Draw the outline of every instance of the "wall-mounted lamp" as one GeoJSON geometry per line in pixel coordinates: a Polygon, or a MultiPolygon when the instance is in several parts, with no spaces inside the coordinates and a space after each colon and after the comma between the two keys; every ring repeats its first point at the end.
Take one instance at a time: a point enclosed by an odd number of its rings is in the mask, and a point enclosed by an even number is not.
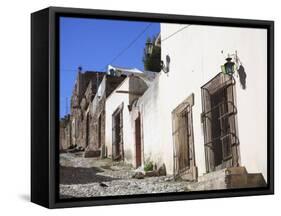
{"type": "Polygon", "coordinates": [[[235,64],[236,63],[232,62],[232,58],[231,57],[227,57],[226,60],[227,61],[224,65],[220,66],[222,67],[222,72],[229,75],[233,75],[235,71],[235,64]]]}

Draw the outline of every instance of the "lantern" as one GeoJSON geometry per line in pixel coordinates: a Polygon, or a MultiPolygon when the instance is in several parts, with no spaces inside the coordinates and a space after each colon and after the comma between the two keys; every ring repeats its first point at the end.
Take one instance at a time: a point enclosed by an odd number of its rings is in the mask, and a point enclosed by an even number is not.
{"type": "Polygon", "coordinates": [[[226,72],[224,73],[231,75],[236,71],[234,69],[235,63],[231,61],[232,59],[233,58],[230,57],[226,58],[226,60],[227,61],[224,65],[224,71],[222,72],[226,72]]]}

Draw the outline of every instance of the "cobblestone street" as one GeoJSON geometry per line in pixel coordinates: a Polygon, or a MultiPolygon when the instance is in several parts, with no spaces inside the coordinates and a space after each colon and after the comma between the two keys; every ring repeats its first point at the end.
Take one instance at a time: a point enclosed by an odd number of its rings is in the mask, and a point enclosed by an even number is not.
{"type": "Polygon", "coordinates": [[[122,162],[114,162],[110,159],[104,159],[84,158],[81,153],[64,153],[60,154],[60,194],[61,198],[82,197],[108,196],[115,195],[145,194],[148,193],[156,193],[177,192],[188,191],[187,187],[189,183],[185,181],[179,180],[175,181],[172,176],[146,177],[142,179],[138,179],[132,178],[136,171],[129,165],[125,164],[122,162]]]}

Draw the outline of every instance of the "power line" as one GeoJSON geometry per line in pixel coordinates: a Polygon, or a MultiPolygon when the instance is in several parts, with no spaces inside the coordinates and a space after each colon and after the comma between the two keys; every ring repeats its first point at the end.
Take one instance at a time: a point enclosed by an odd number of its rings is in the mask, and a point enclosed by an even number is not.
{"type": "Polygon", "coordinates": [[[191,24],[190,24],[188,25],[187,25],[183,27],[171,34],[165,38],[160,41],[163,42],[167,40],[172,37],[178,33],[191,26],[191,24]]]}
{"type": "Polygon", "coordinates": [[[111,64],[122,55],[138,40],[147,30],[151,27],[152,23],[149,23],[136,37],[136,38],[129,43],[127,47],[126,47],[122,50],[113,58],[112,59],[108,64],[104,66],[101,70],[106,69],[107,66],[111,64]]]}
{"type": "MultiPolygon", "coordinates": [[[[112,57],[111,61],[102,68],[99,70],[101,71],[108,68],[106,67],[111,64],[115,61],[126,52],[129,48],[133,46],[136,41],[150,28],[153,23],[149,23],[132,41],[123,49],[113,58],[112,57]]],[[[191,24],[190,24],[181,28],[168,36],[161,40],[161,42],[163,42],[171,38],[180,32],[187,28],[191,26],[191,24]]],[[[61,69],[61,71],[76,71],[78,70],[66,69],[61,69]]]]}

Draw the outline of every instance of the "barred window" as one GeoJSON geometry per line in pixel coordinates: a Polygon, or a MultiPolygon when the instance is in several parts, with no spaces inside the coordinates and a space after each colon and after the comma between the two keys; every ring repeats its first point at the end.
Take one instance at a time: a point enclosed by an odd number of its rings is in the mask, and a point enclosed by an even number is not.
{"type": "Polygon", "coordinates": [[[237,111],[235,99],[234,95],[235,91],[235,79],[230,75],[220,73],[201,88],[202,96],[202,107],[203,111],[201,117],[203,126],[205,150],[206,164],[207,173],[208,172],[228,167],[239,166],[239,148],[238,150],[239,141],[237,133],[237,116],[236,118],[237,111]]]}

